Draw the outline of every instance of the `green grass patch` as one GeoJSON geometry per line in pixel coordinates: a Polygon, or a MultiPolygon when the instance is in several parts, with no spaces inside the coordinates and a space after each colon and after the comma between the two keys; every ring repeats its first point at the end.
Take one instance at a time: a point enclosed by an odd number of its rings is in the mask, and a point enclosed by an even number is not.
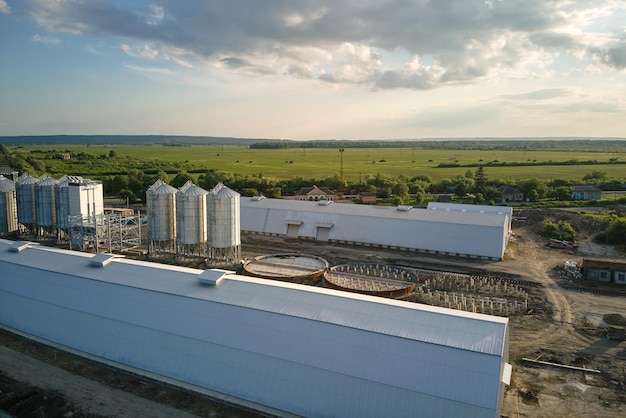
{"type": "MultiPolygon", "coordinates": [[[[337,149],[321,148],[253,149],[246,146],[230,145],[205,146],[201,145],[179,146],[149,145],[57,145],[9,147],[14,153],[45,163],[46,171],[56,174],[76,174],[88,176],[97,176],[124,173],[131,168],[149,171],[160,170],[172,173],[183,171],[199,173],[211,170],[283,179],[299,176],[306,178],[325,178],[340,174],[340,154],[337,149]],[[59,153],[68,152],[72,155],[70,160],[59,159],[59,153]],[[110,151],[114,151],[114,157],[109,157],[110,151]]],[[[343,154],[343,177],[349,182],[364,181],[367,176],[374,176],[379,173],[390,177],[428,175],[434,182],[464,174],[482,164],[489,179],[514,180],[536,178],[546,181],[561,178],[581,178],[595,170],[605,172],[612,178],[626,179],[626,164],[622,164],[620,159],[626,148],[611,151],[575,150],[469,150],[423,149],[417,147],[411,148],[348,148],[343,154]],[[572,160],[580,163],[563,164],[572,160]],[[612,165],[608,161],[618,161],[612,165]]]]}

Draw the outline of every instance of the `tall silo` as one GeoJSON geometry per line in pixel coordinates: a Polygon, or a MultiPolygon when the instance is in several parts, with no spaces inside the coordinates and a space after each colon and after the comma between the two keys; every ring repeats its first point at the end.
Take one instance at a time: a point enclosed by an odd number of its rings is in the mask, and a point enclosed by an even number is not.
{"type": "Polygon", "coordinates": [[[240,194],[227,187],[220,181],[211,191],[208,195],[208,216],[209,246],[210,257],[213,261],[230,262],[238,262],[241,258],[240,215],[240,194]]]}
{"type": "Polygon", "coordinates": [[[67,230],[70,225],[69,219],[70,213],[70,199],[69,184],[79,182],[83,180],[81,176],[71,176],[63,175],[58,181],[55,188],[55,204],[57,223],[57,228],[67,230]]]}
{"type": "Polygon", "coordinates": [[[56,184],[59,182],[52,177],[46,176],[35,184],[36,220],[36,225],[46,231],[49,232],[56,227],[56,216],[55,193],[56,184]]]}
{"type": "Polygon", "coordinates": [[[151,186],[146,192],[148,217],[148,231],[150,243],[150,253],[166,252],[176,252],[176,197],[177,189],[159,180],[160,184],[151,186]]]}
{"type": "Polygon", "coordinates": [[[195,185],[190,180],[180,188],[176,194],[176,225],[178,249],[179,256],[206,256],[207,230],[207,191],[195,185]]]}
{"type": "Polygon", "coordinates": [[[17,209],[16,190],[15,183],[11,180],[0,175],[0,234],[8,234],[18,230],[17,209]]]}
{"type": "Polygon", "coordinates": [[[27,173],[18,178],[16,185],[16,196],[17,206],[18,222],[32,231],[35,229],[36,223],[36,217],[37,213],[36,209],[35,190],[35,184],[40,180],[27,173]]]}

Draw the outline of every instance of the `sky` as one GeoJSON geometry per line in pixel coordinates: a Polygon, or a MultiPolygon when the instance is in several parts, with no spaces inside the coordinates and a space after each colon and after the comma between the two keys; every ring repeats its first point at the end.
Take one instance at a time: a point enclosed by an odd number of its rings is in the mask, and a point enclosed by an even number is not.
{"type": "Polygon", "coordinates": [[[626,0],[154,0],[0,0],[0,136],[27,135],[150,134],[289,139],[389,139],[527,137],[626,137],[626,0]]]}

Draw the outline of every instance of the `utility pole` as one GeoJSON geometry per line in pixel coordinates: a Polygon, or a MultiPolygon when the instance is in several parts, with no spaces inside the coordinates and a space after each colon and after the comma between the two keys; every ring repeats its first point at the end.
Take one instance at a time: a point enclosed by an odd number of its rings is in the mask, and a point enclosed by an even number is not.
{"type": "Polygon", "coordinates": [[[343,159],[343,154],[345,150],[344,148],[340,148],[339,150],[340,156],[340,178],[341,182],[340,187],[340,192],[343,191],[344,178],[343,159]]]}

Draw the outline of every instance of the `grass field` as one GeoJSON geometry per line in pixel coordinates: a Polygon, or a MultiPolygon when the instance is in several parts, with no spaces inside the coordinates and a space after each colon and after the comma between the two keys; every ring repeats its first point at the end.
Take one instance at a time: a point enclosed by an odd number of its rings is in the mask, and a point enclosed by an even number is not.
{"type": "MultiPolygon", "coordinates": [[[[12,151],[16,151],[38,159],[46,157],[45,152],[53,149],[59,152],[70,151],[72,155],[86,153],[98,156],[106,156],[113,149],[115,158],[102,158],[90,161],[68,160],[45,160],[48,167],[53,167],[56,173],[95,175],[104,172],[118,171],[123,174],[128,168],[152,166],[165,171],[179,170],[184,171],[211,169],[248,175],[260,175],[281,179],[299,176],[305,178],[322,178],[331,177],[340,173],[340,154],[337,149],[321,148],[253,149],[242,146],[176,146],[94,145],[88,146],[56,145],[52,146],[42,146],[8,147],[12,151]]],[[[559,178],[581,178],[594,170],[605,172],[608,177],[626,179],[626,164],[585,164],[549,165],[545,163],[577,160],[605,163],[611,160],[623,161],[626,151],[626,142],[623,147],[610,151],[576,150],[501,151],[487,150],[449,150],[413,148],[347,148],[343,154],[343,174],[347,181],[354,182],[379,173],[388,177],[428,175],[434,182],[464,174],[469,170],[475,171],[476,167],[436,167],[440,164],[483,164],[489,179],[514,180],[536,178],[548,181],[559,178]],[[494,162],[519,163],[530,164],[526,166],[493,166],[494,162]]]]}

